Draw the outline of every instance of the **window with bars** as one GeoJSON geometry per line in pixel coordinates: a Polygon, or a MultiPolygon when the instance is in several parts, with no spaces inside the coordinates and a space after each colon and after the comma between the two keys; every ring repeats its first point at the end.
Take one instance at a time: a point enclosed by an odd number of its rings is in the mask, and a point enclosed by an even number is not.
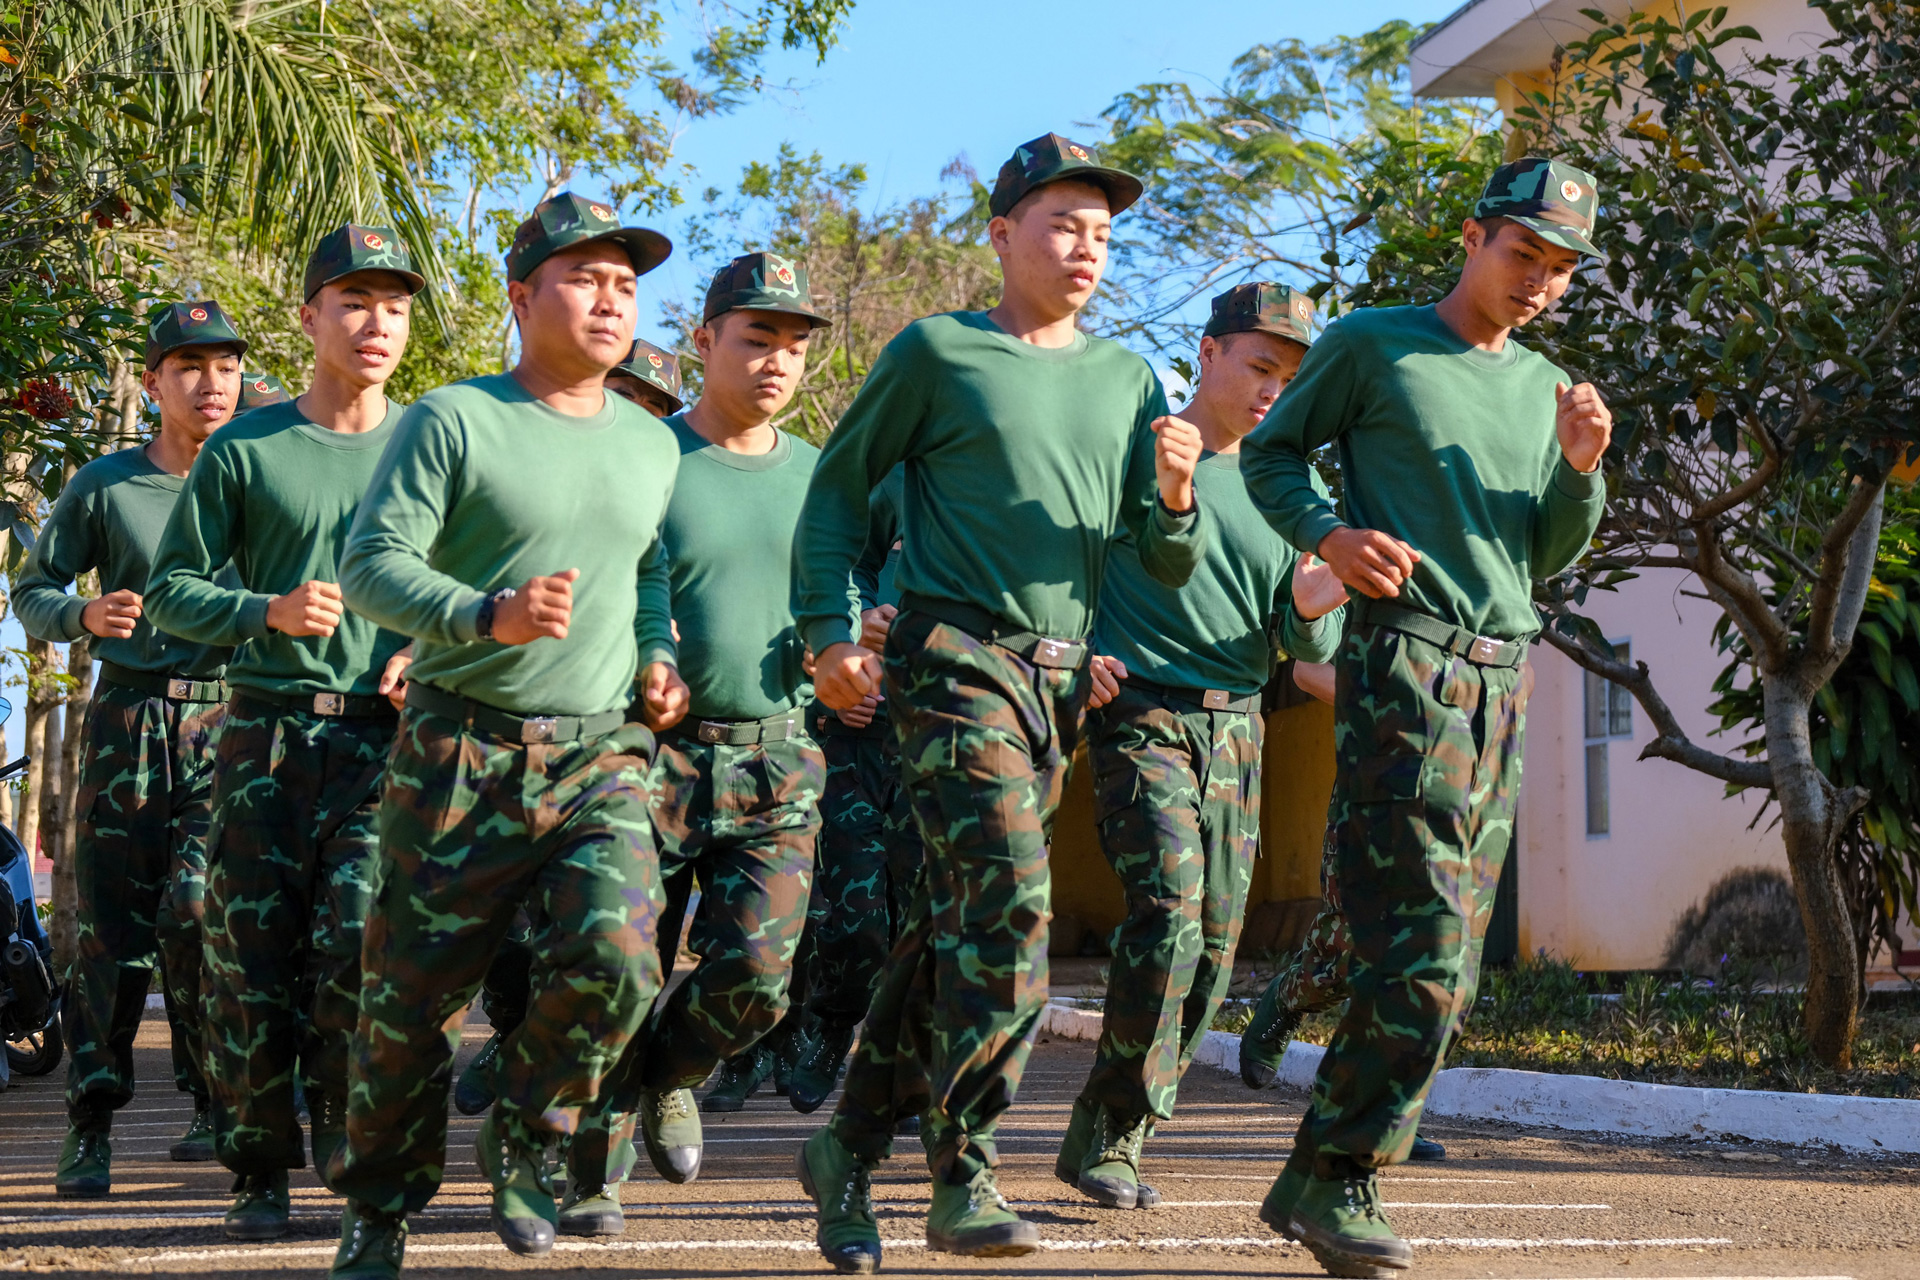
{"type": "MultiPolygon", "coordinates": [[[[1590,671],[1584,673],[1584,720],[1587,835],[1604,837],[1610,833],[1609,743],[1615,738],[1632,738],[1632,698],[1627,689],[1590,671]]],[[[1631,662],[1631,642],[1622,641],[1614,644],[1614,655],[1622,662],[1631,662]]]]}

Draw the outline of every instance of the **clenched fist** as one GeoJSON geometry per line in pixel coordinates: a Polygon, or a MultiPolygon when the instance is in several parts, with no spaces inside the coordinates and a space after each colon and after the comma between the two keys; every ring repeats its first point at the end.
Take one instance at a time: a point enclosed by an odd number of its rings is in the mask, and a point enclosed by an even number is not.
{"type": "Polygon", "coordinates": [[[1300,558],[1293,571],[1291,593],[1296,613],[1304,620],[1312,620],[1326,615],[1347,602],[1346,586],[1332,568],[1309,553],[1300,558]]]}
{"type": "Polygon", "coordinates": [[[565,639],[568,633],[572,602],[572,585],[579,577],[579,569],[567,569],[557,574],[531,578],[510,598],[499,603],[493,625],[493,639],[499,643],[510,645],[526,644],[543,637],[565,639]]]}
{"type": "Polygon", "coordinates": [[[874,653],[850,641],[842,641],[828,646],[816,659],[815,688],[820,701],[836,711],[850,711],[859,706],[868,696],[881,692],[882,678],[881,660],[874,653]]]}
{"type": "Polygon", "coordinates": [[[339,586],[334,583],[316,580],[304,583],[292,592],[271,598],[267,610],[267,624],[271,629],[288,635],[302,637],[311,636],[330,637],[334,635],[344,610],[339,586]]]}
{"type": "Polygon", "coordinates": [[[1195,504],[1192,480],[1195,467],[1203,448],[1200,434],[1194,426],[1177,417],[1169,415],[1157,418],[1151,426],[1156,435],[1155,466],[1161,502],[1172,512],[1183,513],[1193,510],[1195,504]]]}
{"type": "Polygon", "coordinates": [[[653,662],[643,669],[639,679],[643,722],[649,729],[657,732],[673,726],[685,716],[690,702],[690,690],[674,665],[664,662],[653,662]]]}
{"type": "Polygon", "coordinates": [[[1563,453],[1572,469],[1588,474],[1597,468],[1610,442],[1612,416],[1597,390],[1591,383],[1582,383],[1571,388],[1563,383],[1557,385],[1556,433],[1563,453]]]}
{"type": "Polygon", "coordinates": [[[1112,701],[1120,691],[1120,682],[1128,678],[1129,671],[1121,660],[1109,656],[1095,655],[1090,660],[1089,669],[1092,682],[1088,705],[1090,709],[1097,709],[1112,701]]]}
{"type": "Polygon", "coordinates": [[[1377,530],[1343,527],[1328,534],[1319,542],[1318,555],[1342,582],[1372,598],[1390,598],[1398,595],[1400,586],[1411,577],[1413,567],[1421,558],[1420,554],[1405,543],[1377,530]]]}
{"type": "Polygon", "coordinates": [[[122,589],[89,601],[82,610],[82,624],[93,635],[102,638],[126,638],[132,635],[136,621],[142,616],[142,595],[129,589],[122,589]]]}

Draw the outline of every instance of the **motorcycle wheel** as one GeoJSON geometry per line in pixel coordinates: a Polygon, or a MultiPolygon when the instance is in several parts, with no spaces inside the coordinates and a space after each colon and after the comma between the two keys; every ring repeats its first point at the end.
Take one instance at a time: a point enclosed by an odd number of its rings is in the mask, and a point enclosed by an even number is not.
{"type": "Polygon", "coordinates": [[[51,1073],[61,1060],[64,1048],[59,1019],[56,1014],[43,1028],[8,1041],[5,1050],[11,1071],[22,1076],[43,1076],[51,1073]]]}

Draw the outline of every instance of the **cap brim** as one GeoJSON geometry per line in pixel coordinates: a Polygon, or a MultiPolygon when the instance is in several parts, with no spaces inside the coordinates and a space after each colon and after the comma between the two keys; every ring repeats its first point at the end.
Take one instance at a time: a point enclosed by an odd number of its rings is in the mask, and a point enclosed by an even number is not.
{"type": "Polygon", "coordinates": [[[164,347],[150,346],[144,354],[144,366],[149,369],[157,368],[168,354],[191,347],[231,347],[235,349],[236,358],[243,357],[250,346],[244,338],[236,338],[210,341],[199,340],[180,342],[164,347]]]}
{"type": "Polygon", "coordinates": [[[650,229],[635,227],[626,227],[575,243],[589,243],[595,241],[610,241],[621,244],[628,254],[636,274],[644,275],[661,265],[672,253],[672,245],[668,238],[650,229]]]}
{"type": "Polygon", "coordinates": [[[1514,222],[1525,227],[1553,244],[1606,261],[1607,255],[1576,231],[1562,224],[1531,216],[1504,215],[1514,222]]]}
{"type": "Polygon", "coordinates": [[[1074,181],[1097,186],[1103,189],[1108,197],[1110,215],[1118,215],[1138,201],[1144,191],[1143,183],[1135,176],[1124,171],[1100,166],[1084,166],[1060,172],[1029,188],[1028,194],[1045,186],[1061,182],[1074,181]]]}
{"type": "Polygon", "coordinates": [[[317,293],[328,285],[353,275],[368,272],[382,272],[400,277],[408,284],[410,294],[416,294],[424,289],[426,282],[424,276],[418,273],[394,267],[378,266],[364,266],[341,272],[319,281],[307,295],[306,301],[310,302],[317,293]]]}
{"type": "MultiPolygon", "coordinates": [[[[746,300],[733,302],[709,314],[703,314],[703,325],[710,325],[722,315],[738,311],[763,311],[799,317],[808,320],[812,328],[831,327],[834,322],[830,318],[798,306],[768,302],[748,295],[746,300]]],[[[738,298],[746,291],[741,291],[732,296],[738,298]]]]}
{"type": "Polygon", "coordinates": [[[1262,324],[1257,324],[1247,331],[1263,333],[1285,340],[1294,342],[1304,347],[1309,347],[1313,344],[1314,338],[1310,331],[1306,336],[1302,336],[1297,330],[1262,324]]]}
{"type": "Polygon", "coordinates": [[[686,402],[680,397],[664,389],[629,364],[621,364],[608,371],[608,376],[620,375],[632,378],[645,386],[651,391],[672,402],[671,413],[676,413],[685,407],[686,402]]]}

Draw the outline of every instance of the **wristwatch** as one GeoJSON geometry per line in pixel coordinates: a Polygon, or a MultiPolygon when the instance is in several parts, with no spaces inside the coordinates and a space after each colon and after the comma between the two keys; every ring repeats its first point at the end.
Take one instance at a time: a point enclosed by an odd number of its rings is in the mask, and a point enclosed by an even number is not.
{"type": "Polygon", "coordinates": [[[479,641],[490,641],[494,640],[493,631],[497,609],[500,604],[515,597],[516,591],[511,587],[504,587],[486,596],[483,600],[476,617],[476,636],[479,641]]]}

